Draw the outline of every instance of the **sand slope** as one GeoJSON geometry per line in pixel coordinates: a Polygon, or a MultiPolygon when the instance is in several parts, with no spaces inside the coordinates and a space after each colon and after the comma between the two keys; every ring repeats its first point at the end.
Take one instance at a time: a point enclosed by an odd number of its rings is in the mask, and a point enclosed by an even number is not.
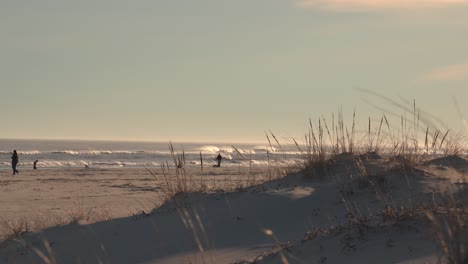
{"type": "MultiPolygon", "coordinates": [[[[0,263],[41,263],[41,259],[35,251],[43,252],[47,257],[61,263],[248,263],[252,261],[263,263],[282,263],[281,255],[290,263],[432,263],[437,261],[439,255],[430,239],[428,223],[419,223],[417,218],[400,221],[397,226],[391,221],[384,223],[379,215],[388,205],[397,208],[409,208],[413,205],[438,202],[447,192],[455,195],[466,194],[466,175],[464,169],[441,165],[426,165],[416,168],[402,167],[401,162],[375,158],[360,159],[356,163],[356,157],[349,155],[341,155],[334,160],[326,172],[316,179],[310,179],[299,173],[269,183],[251,187],[242,192],[205,194],[195,193],[178,195],[175,199],[154,210],[150,215],[143,214],[85,225],[74,223],[65,226],[46,229],[39,233],[26,235],[23,240],[3,243],[0,248],[0,263]],[[354,218],[350,217],[351,212],[355,218],[373,215],[363,232],[358,225],[350,225],[354,218]],[[320,235],[303,240],[309,230],[327,230],[320,235]],[[452,178],[447,172],[452,170],[459,172],[452,178]],[[332,226],[342,226],[334,231],[332,226]]],[[[466,195],[459,202],[466,205],[466,195]]]]}

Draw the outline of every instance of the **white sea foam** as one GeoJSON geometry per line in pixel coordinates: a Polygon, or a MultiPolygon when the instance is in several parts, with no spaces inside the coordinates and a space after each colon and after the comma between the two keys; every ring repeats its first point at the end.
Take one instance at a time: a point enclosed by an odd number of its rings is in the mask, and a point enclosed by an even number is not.
{"type": "Polygon", "coordinates": [[[276,148],[271,146],[256,146],[252,149],[259,152],[267,152],[267,151],[271,153],[272,153],[276,152],[276,148]]]}
{"type": "Polygon", "coordinates": [[[115,154],[136,154],[136,152],[126,151],[119,151],[101,150],[65,150],[61,151],[55,151],[52,153],[59,154],[78,155],[96,155],[115,154]]]}
{"type": "Polygon", "coordinates": [[[210,146],[204,146],[199,149],[200,152],[208,154],[213,154],[221,152],[226,153],[231,153],[235,150],[232,147],[228,146],[221,146],[221,147],[209,145],[210,146]]]}
{"type": "Polygon", "coordinates": [[[63,151],[57,151],[53,153],[58,154],[65,154],[73,155],[77,155],[81,154],[77,151],[67,150],[63,151]]]}
{"type": "MultiPolygon", "coordinates": [[[[102,155],[121,154],[132,155],[143,154],[164,155],[169,155],[171,151],[152,151],[138,150],[134,151],[120,150],[70,150],[56,150],[58,151],[42,152],[45,154],[51,154],[49,153],[56,154],[77,155],[102,155]]],[[[40,154],[41,152],[37,153],[40,154]]]]}
{"type": "Polygon", "coordinates": [[[42,153],[41,151],[35,150],[31,150],[29,151],[18,151],[18,155],[37,155],[42,153]]]}
{"type": "Polygon", "coordinates": [[[239,152],[241,154],[254,154],[256,153],[254,149],[244,150],[246,149],[235,148],[238,150],[235,152],[239,152]]]}
{"type": "Polygon", "coordinates": [[[279,152],[275,152],[274,154],[281,155],[300,155],[304,154],[299,151],[277,151],[279,152]]]}

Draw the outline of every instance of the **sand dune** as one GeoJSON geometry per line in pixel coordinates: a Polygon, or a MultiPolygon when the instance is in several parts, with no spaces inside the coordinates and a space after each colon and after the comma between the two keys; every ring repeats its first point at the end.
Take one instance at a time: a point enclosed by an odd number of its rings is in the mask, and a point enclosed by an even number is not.
{"type": "MultiPolygon", "coordinates": [[[[458,203],[467,207],[466,166],[456,166],[452,163],[432,162],[413,167],[406,166],[396,159],[379,158],[374,155],[365,158],[343,153],[336,157],[318,178],[303,172],[291,174],[281,179],[251,186],[239,192],[187,193],[177,195],[152,211],[88,224],[76,223],[45,229],[39,232],[23,235],[21,240],[5,241],[0,248],[0,261],[7,263],[39,263],[45,260],[60,263],[436,263],[442,254],[431,240],[432,225],[423,215],[421,208],[429,208],[435,204],[442,204],[446,197],[456,197],[458,203]]],[[[113,190],[111,197],[117,200],[110,207],[121,214],[140,211],[135,204],[131,206],[129,201],[137,197],[148,199],[158,191],[144,171],[117,171],[98,172],[99,177],[89,177],[82,184],[96,187],[96,192],[113,190]]],[[[59,178],[58,171],[54,183],[58,189],[68,187],[67,177],[59,178]]],[[[210,177],[223,178],[231,172],[231,179],[242,180],[234,171],[218,175],[213,170],[210,177]]],[[[39,177],[30,174],[31,182],[21,185],[32,187],[39,177]]],[[[456,160],[467,161],[458,157],[450,157],[449,161],[456,160]]],[[[78,184],[79,178],[88,176],[75,176],[74,184],[78,184]]]]}

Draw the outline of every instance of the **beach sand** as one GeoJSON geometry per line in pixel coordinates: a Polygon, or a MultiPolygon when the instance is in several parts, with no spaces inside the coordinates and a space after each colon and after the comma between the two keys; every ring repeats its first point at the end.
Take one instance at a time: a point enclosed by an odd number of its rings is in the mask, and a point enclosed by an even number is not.
{"type": "MultiPolygon", "coordinates": [[[[329,163],[326,171],[310,176],[305,170],[289,174],[283,178],[259,184],[250,183],[251,187],[229,192],[195,192],[179,194],[163,203],[162,180],[155,180],[151,174],[141,169],[23,171],[18,178],[1,174],[2,215],[31,217],[35,214],[63,214],[76,207],[75,198],[82,199],[85,206],[106,212],[113,218],[89,223],[77,222],[22,235],[0,244],[0,263],[218,263],[433,263],[448,262],[433,240],[434,226],[423,216],[434,208],[443,208],[447,197],[451,197],[464,209],[468,203],[467,186],[468,160],[458,157],[448,157],[411,166],[401,158],[381,158],[377,155],[359,156],[341,153],[329,163]]],[[[250,173],[248,168],[209,168],[204,173],[206,183],[235,186],[261,176],[260,171],[250,173]]],[[[462,224],[460,236],[468,244],[466,225],[462,224]]],[[[161,178],[161,171],[155,170],[157,178],[161,178]]]]}
{"type": "MultiPolygon", "coordinates": [[[[156,207],[160,206],[163,201],[164,195],[162,187],[165,183],[161,168],[149,168],[154,175],[146,169],[140,168],[98,169],[75,168],[71,169],[40,169],[36,170],[28,169],[21,170],[19,175],[14,176],[7,170],[0,171],[0,222],[22,219],[27,219],[31,221],[37,221],[43,219],[57,220],[61,219],[65,221],[81,211],[89,212],[90,221],[114,218],[125,217],[150,211],[156,207]]],[[[256,179],[261,179],[265,172],[265,168],[225,167],[218,168],[206,167],[202,170],[193,166],[192,168],[187,168],[187,174],[197,182],[202,181],[213,188],[225,188],[256,179]]],[[[2,231],[2,226],[0,226],[0,234],[2,231]]]]}

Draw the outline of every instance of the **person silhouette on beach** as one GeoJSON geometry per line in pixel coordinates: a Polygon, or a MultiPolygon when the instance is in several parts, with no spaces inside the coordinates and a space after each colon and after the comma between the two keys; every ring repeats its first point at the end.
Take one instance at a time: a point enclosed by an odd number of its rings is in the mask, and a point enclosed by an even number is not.
{"type": "Polygon", "coordinates": [[[220,167],[222,158],[221,154],[219,153],[217,157],[216,156],[217,163],[218,164],[214,166],[219,167],[220,167]]]}
{"type": "Polygon", "coordinates": [[[14,150],[13,153],[12,158],[11,156],[12,162],[13,175],[18,174],[19,174],[19,172],[16,168],[19,161],[18,155],[16,150],[14,150]]]}
{"type": "Polygon", "coordinates": [[[33,169],[36,170],[37,170],[37,164],[38,160],[35,160],[33,164],[33,169]]]}

